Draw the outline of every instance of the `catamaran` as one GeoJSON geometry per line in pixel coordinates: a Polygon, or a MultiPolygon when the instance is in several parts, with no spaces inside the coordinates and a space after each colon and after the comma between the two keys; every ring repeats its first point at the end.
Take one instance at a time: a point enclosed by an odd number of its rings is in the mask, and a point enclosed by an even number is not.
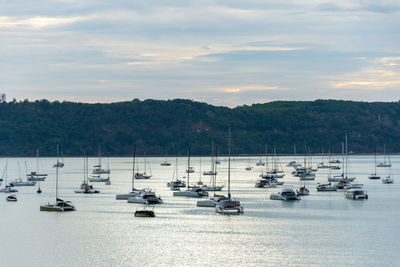
{"type": "Polygon", "coordinates": [[[216,201],[215,205],[216,211],[217,213],[226,214],[237,214],[244,213],[244,209],[240,201],[234,200],[231,198],[230,187],[230,166],[231,146],[230,142],[231,138],[230,133],[230,129],[229,127],[228,140],[228,197],[219,197],[216,201]]]}
{"type": "Polygon", "coordinates": [[[84,164],[83,175],[84,173],[83,181],[80,187],[80,189],[75,190],[75,193],[89,194],[100,193],[100,191],[96,189],[92,188],[94,187],[88,183],[88,159],[84,154],[84,164]]]}
{"type": "Polygon", "coordinates": [[[94,167],[92,174],[98,175],[103,174],[110,174],[110,169],[103,169],[102,167],[101,154],[101,150],[100,145],[99,143],[98,152],[98,161],[97,165],[92,166],[94,167]]]}
{"type": "MultiPolygon", "coordinates": [[[[173,196],[178,196],[193,197],[197,197],[208,196],[208,192],[205,191],[198,187],[189,187],[190,176],[190,172],[188,173],[187,174],[187,189],[184,191],[180,191],[180,189],[179,187],[179,191],[177,191],[173,192],[173,196]]],[[[189,169],[190,163],[190,147],[189,145],[188,152],[188,160],[187,169],[189,169]]]]}
{"type": "Polygon", "coordinates": [[[134,188],[135,166],[136,148],[136,144],[134,144],[133,153],[132,170],[132,178],[131,185],[132,191],[126,194],[122,194],[116,195],[116,199],[119,200],[126,200],[131,197],[133,197],[139,194],[142,190],[134,188]]]}
{"type": "Polygon", "coordinates": [[[57,163],[55,164],[56,172],[56,201],[55,203],[51,203],[45,204],[40,206],[40,211],[62,212],[69,211],[75,211],[76,209],[72,204],[70,201],[65,201],[61,199],[58,198],[58,186],[59,170],[58,170],[60,167],[59,162],[59,147],[57,144],[57,163]]]}
{"type": "Polygon", "coordinates": [[[44,181],[46,179],[47,175],[48,174],[40,174],[39,169],[39,152],[37,148],[37,166],[36,171],[32,171],[31,173],[27,174],[27,180],[30,181],[44,181]]]}

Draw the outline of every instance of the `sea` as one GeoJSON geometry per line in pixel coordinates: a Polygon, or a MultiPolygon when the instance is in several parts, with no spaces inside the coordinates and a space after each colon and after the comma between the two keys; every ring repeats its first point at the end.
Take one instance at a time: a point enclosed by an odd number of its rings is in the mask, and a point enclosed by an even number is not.
{"type": "MultiPolygon", "coordinates": [[[[40,183],[42,194],[36,194],[37,187],[18,187],[17,202],[6,202],[4,193],[0,193],[0,266],[264,266],[400,266],[400,156],[391,156],[392,167],[390,171],[395,184],[382,184],[381,180],[369,180],[368,176],[375,171],[373,155],[366,156],[350,155],[348,167],[348,177],[357,177],[356,182],[364,184],[369,197],[366,201],[345,199],[343,189],[336,192],[316,192],[317,183],[327,183],[329,169],[318,169],[315,181],[305,182],[311,194],[293,202],[270,200],[270,195],[286,187],[297,189],[300,185],[299,179],[291,174],[293,168],[286,166],[289,161],[295,160],[294,156],[280,156],[280,162],[285,174],[284,185],[276,188],[255,188],[255,184],[265,167],[256,165],[260,157],[231,157],[231,192],[234,199],[240,200],[244,207],[244,213],[240,215],[223,215],[216,213],[214,208],[201,208],[196,206],[197,198],[175,197],[167,186],[167,182],[175,179],[175,172],[186,181],[187,157],[168,157],[171,166],[160,166],[165,157],[147,157],[146,173],[153,175],[149,180],[135,180],[135,188],[150,188],[163,199],[164,204],[153,206],[129,203],[125,200],[116,200],[115,196],[131,191],[132,175],[132,158],[126,157],[103,158],[103,167],[109,166],[111,185],[92,183],[95,188],[101,190],[99,194],[85,195],[73,193],[79,188],[84,176],[84,158],[63,158],[64,167],[59,170],[59,198],[70,201],[75,205],[77,211],[60,213],[39,211],[40,205],[55,202],[55,158],[39,158],[39,172],[48,174],[46,181],[40,183]],[[145,208],[151,209],[156,213],[156,218],[139,218],[134,216],[135,211],[145,208]],[[244,170],[249,165],[253,166],[251,171],[244,170]]],[[[0,158],[0,173],[10,181],[26,176],[27,172],[36,171],[37,158],[0,158]]],[[[189,177],[190,183],[200,181],[210,183],[210,176],[204,176],[200,173],[211,169],[211,157],[191,157],[191,165],[196,169],[189,177]]],[[[228,158],[220,157],[221,164],[217,166],[217,184],[226,185],[221,193],[227,194],[228,158]]],[[[144,172],[145,158],[137,157],[136,171],[144,172]]],[[[313,165],[323,161],[328,165],[328,157],[312,157],[313,165]]],[[[377,168],[378,175],[382,177],[389,175],[389,168],[377,168]]],[[[89,177],[93,166],[97,164],[97,157],[89,158],[89,177]]],[[[334,170],[331,175],[341,174],[342,170],[334,170]]],[[[302,164],[303,158],[298,156],[296,160],[302,164]]]]}

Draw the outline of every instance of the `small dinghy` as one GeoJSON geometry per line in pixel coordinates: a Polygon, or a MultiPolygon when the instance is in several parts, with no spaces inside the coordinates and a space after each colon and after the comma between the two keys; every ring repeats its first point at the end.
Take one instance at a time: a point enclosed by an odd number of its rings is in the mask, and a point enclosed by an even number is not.
{"type": "Polygon", "coordinates": [[[12,194],[13,195],[8,195],[6,198],[6,200],[12,202],[16,202],[17,200],[17,199],[16,195],[12,194]]]}
{"type": "Polygon", "coordinates": [[[136,211],[135,212],[135,217],[155,217],[155,215],[154,211],[150,210],[138,210],[136,211]]]}

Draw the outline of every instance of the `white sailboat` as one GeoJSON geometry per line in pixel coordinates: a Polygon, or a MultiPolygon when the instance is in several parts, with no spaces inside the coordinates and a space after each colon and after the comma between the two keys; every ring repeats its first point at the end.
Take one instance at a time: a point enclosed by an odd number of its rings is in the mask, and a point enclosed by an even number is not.
{"type": "Polygon", "coordinates": [[[15,186],[34,186],[36,185],[36,181],[23,181],[22,179],[20,167],[19,162],[18,160],[17,165],[18,163],[19,174],[19,178],[14,181],[10,182],[10,186],[14,187],[15,186]]]}
{"type": "Polygon", "coordinates": [[[167,149],[165,149],[165,160],[163,162],[162,161],[160,165],[163,166],[169,166],[172,164],[168,162],[167,159],[167,149]]]}
{"type": "Polygon", "coordinates": [[[8,175],[8,160],[6,160],[6,163],[4,171],[3,170],[2,180],[4,180],[4,188],[1,188],[0,191],[2,193],[11,193],[18,192],[18,190],[13,187],[9,185],[7,185],[8,175]]]}
{"type": "Polygon", "coordinates": [[[84,173],[83,181],[80,187],[80,189],[75,190],[75,193],[90,194],[100,193],[100,191],[98,190],[93,188],[93,186],[88,183],[88,158],[84,155],[84,164],[83,175],[84,173]]]}
{"type": "Polygon", "coordinates": [[[380,176],[377,175],[377,170],[376,155],[376,146],[375,148],[374,162],[374,166],[375,170],[374,173],[373,173],[367,178],[372,179],[380,179],[380,176]]]}
{"type": "Polygon", "coordinates": [[[147,155],[145,152],[144,163],[144,171],[143,173],[139,172],[136,172],[135,175],[135,179],[150,179],[152,176],[150,166],[149,167],[150,171],[150,175],[149,175],[146,173],[147,169],[148,162],[147,161],[147,155]]]}
{"type": "MultiPolygon", "coordinates": [[[[208,199],[204,200],[201,200],[197,201],[197,206],[200,207],[215,207],[217,200],[218,200],[222,197],[226,197],[225,196],[216,194],[216,191],[219,191],[223,188],[216,185],[217,169],[217,164],[214,164],[212,172],[216,174],[212,176],[212,181],[210,182],[210,186],[207,186],[207,190],[206,190],[204,186],[202,187],[201,188],[206,191],[214,191],[213,192],[213,196],[208,199]]],[[[215,157],[217,158],[218,156],[218,148],[217,146],[215,157]]]]}
{"type": "Polygon", "coordinates": [[[51,203],[45,204],[40,206],[40,211],[62,212],[69,211],[75,211],[76,209],[72,204],[70,201],[65,201],[61,199],[58,198],[58,183],[59,173],[58,169],[60,168],[59,161],[59,147],[57,144],[57,163],[55,164],[56,172],[56,201],[55,203],[51,203]]]}
{"type": "Polygon", "coordinates": [[[132,191],[126,194],[120,194],[116,195],[116,199],[119,200],[126,200],[131,197],[133,197],[139,194],[139,193],[144,190],[137,189],[134,187],[135,167],[136,148],[136,144],[134,144],[133,153],[132,170],[132,178],[131,185],[132,191]]]}
{"type": "Polygon", "coordinates": [[[31,173],[27,174],[27,180],[30,181],[44,181],[46,179],[47,175],[48,174],[40,174],[39,169],[39,152],[37,148],[37,166],[36,171],[32,171],[31,173]]]}
{"type": "Polygon", "coordinates": [[[217,213],[226,214],[237,214],[244,213],[244,209],[240,201],[234,200],[231,198],[230,187],[230,160],[231,150],[230,139],[231,141],[230,134],[230,129],[229,127],[228,142],[228,197],[220,197],[220,198],[216,200],[215,208],[217,213]]]}
{"type": "MultiPolygon", "coordinates": [[[[173,196],[178,196],[193,197],[197,197],[208,196],[208,192],[205,191],[198,187],[189,187],[190,179],[190,173],[191,172],[187,173],[187,189],[184,191],[177,191],[173,192],[173,196]]],[[[188,152],[188,160],[187,169],[189,169],[190,163],[190,147],[189,145],[188,152]]]]}
{"type": "Polygon", "coordinates": [[[107,169],[103,169],[102,167],[101,154],[101,150],[100,145],[99,143],[98,152],[98,164],[93,166],[94,168],[92,172],[92,174],[98,175],[103,174],[110,174],[110,172],[109,168],[107,169]]]}
{"type": "Polygon", "coordinates": [[[179,179],[178,172],[178,158],[176,158],[176,163],[174,171],[173,176],[175,179],[167,183],[167,186],[171,188],[171,190],[175,190],[173,191],[179,190],[180,187],[186,187],[186,186],[185,182],[179,179]]]}
{"type": "Polygon", "coordinates": [[[385,184],[393,184],[394,182],[393,178],[391,178],[391,167],[389,167],[389,173],[387,177],[386,175],[386,177],[382,179],[382,183],[385,184]]]}
{"type": "Polygon", "coordinates": [[[391,167],[392,165],[390,161],[390,156],[386,154],[386,147],[384,143],[384,161],[379,163],[377,166],[378,167],[391,167]],[[387,160],[388,157],[388,162],[387,160]]]}
{"type": "Polygon", "coordinates": [[[215,171],[214,170],[215,161],[214,160],[214,144],[212,140],[211,153],[211,170],[209,171],[205,171],[204,170],[203,175],[216,175],[215,171]]]}

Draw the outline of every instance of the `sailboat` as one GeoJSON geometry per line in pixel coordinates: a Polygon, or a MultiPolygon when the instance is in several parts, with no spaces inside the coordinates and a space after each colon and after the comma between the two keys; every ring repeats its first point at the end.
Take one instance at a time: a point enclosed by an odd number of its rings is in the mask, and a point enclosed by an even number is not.
{"type": "Polygon", "coordinates": [[[328,180],[330,182],[339,182],[339,184],[335,186],[339,189],[348,184],[352,182],[357,178],[355,177],[348,177],[348,140],[347,133],[346,131],[345,140],[345,148],[344,153],[343,166],[342,168],[344,172],[339,176],[329,177],[328,180]]]}
{"type": "Polygon", "coordinates": [[[212,140],[211,153],[211,169],[212,170],[203,172],[203,175],[216,175],[215,171],[214,170],[213,172],[215,163],[214,158],[214,144],[212,140]]]}
{"type": "Polygon", "coordinates": [[[175,169],[173,175],[173,177],[176,179],[167,183],[168,188],[169,187],[174,191],[179,190],[180,187],[186,187],[186,186],[185,182],[179,179],[178,172],[178,158],[176,158],[176,162],[175,169]]]}
{"type": "Polygon", "coordinates": [[[46,179],[47,175],[48,174],[40,174],[39,169],[39,152],[37,148],[37,166],[36,171],[33,171],[29,174],[27,174],[27,180],[30,181],[44,181],[46,179]]]}
{"type": "Polygon", "coordinates": [[[296,155],[297,156],[296,151],[296,147],[295,143],[293,147],[294,153],[294,160],[290,161],[287,165],[287,167],[294,167],[296,170],[296,168],[301,166],[301,164],[297,163],[296,155]]]}
{"type": "MultiPolygon", "coordinates": [[[[147,175],[146,170],[148,169],[146,168],[148,163],[147,160],[147,155],[145,152],[144,163],[144,171],[143,173],[137,172],[135,174],[135,179],[149,179],[153,176],[150,174],[151,175],[147,175]]],[[[150,173],[151,173],[151,169],[150,169],[150,173]]],[[[150,168],[150,165],[149,167],[150,168]]]]}
{"type": "Polygon", "coordinates": [[[393,184],[394,182],[393,178],[391,178],[391,167],[389,167],[389,173],[387,177],[386,175],[386,177],[382,179],[382,183],[385,184],[393,184]]]}
{"type": "Polygon", "coordinates": [[[168,162],[167,159],[167,149],[165,149],[165,160],[163,162],[162,161],[160,165],[163,166],[169,166],[172,164],[168,162]]]}
{"type": "Polygon", "coordinates": [[[92,194],[96,193],[100,193],[100,191],[93,188],[93,186],[88,184],[88,158],[84,155],[84,166],[83,175],[84,173],[83,181],[80,187],[80,189],[76,190],[75,189],[75,193],[92,194]]]}
{"type": "Polygon", "coordinates": [[[59,147],[57,144],[57,162],[55,166],[56,170],[56,202],[52,204],[51,203],[45,204],[40,206],[40,211],[45,211],[60,212],[71,211],[75,211],[76,209],[72,204],[70,201],[65,201],[61,199],[58,198],[58,183],[59,173],[58,169],[60,168],[59,165],[59,147]]]}
{"type": "MultiPolygon", "coordinates": [[[[184,191],[177,191],[173,192],[173,196],[178,196],[193,197],[197,197],[208,196],[208,192],[207,192],[203,190],[199,187],[189,187],[189,183],[190,173],[189,171],[187,174],[187,189],[184,191]]],[[[188,152],[188,157],[187,170],[189,169],[190,163],[190,147],[189,145],[188,152]]]]}
{"type": "Polygon", "coordinates": [[[380,179],[380,176],[377,175],[377,170],[376,155],[376,146],[375,148],[374,163],[375,172],[371,174],[368,178],[371,179],[380,179]]]}
{"type": "Polygon", "coordinates": [[[378,167],[391,167],[392,165],[390,161],[390,156],[386,154],[386,148],[384,144],[384,162],[380,162],[377,166],[378,167]],[[387,163],[387,158],[389,159],[387,163]]]}
{"type": "Polygon", "coordinates": [[[4,183],[5,187],[0,189],[0,192],[5,193],[11,193],[18,192],[18,190],[9,185],[7,185],[8,173],[8,160],[6,160],[6,163],[4,171],[3,170],[2,181],[4,178],[4,183]]]}
{"type": "Polygon", "coordinates": [[[98,150],[98,164],[93,166],[94,168],[92,172],[92,174],[97,174],[95,175],[104,174],[110,174],[110,171],[108,167],[108,169],[104,169],[102,168],[101,155],[101,150],[100,145],[99,143],[98,150]]]}
{"type": "Polygon", "coordinates": [[[20,167],[19,162],[16,163],[18,163],[19,175],[19,179],[16,180],[12,182],[10,182],[10,186],[34,186],[36,185],[36,181],[23,181],[22,179],[20,167]]]}
{"type": "Polygon", "coordinates": [[[139,194],[142,190],[136,189],[135,190],[134,184],[135,170],[135,166],[136,148],[136,144],[134,144],[133,153],[132,170],[132,178],[131,185],[132,191],[126,194],[122,194],[116,195],[116,199],[119,200],[126,200],[130,197],[133,197],[139,194]]]}
{"type": "Polygon", "coordinates": [[[248,166],[244,169],[248,171],[252,170],[252,166],[250,164],[250,157],[249,155],[248,162],[248,166]]]}
{"type": "MultiPolygon", "coordinates": [[[[197,206],[200,207],[215,207],[216,202],[222,197],[226,197],[225,196],[216,194],[216,191],[221,191],[222,187],[223,186],[217,186],[216,184],[217,170],[217,165],[216,163],[213,167],[215,168],[212,170],[215,174],[214,176],[213,174],[210,184],[210,186],[202,186],[201,188],[205,191],[213,191],[213,197],[210,198],[205,200],[201,200],[197,201],[197,206]]],[[[218,146],[215,153],[215,156],[217,159],[218,155],[218,146]]]]}
{"type": "Polygon", "coordinates": [[[244,212],[244,209],[240,201],[234,200],[231,199],[230,186],[230,163],[231,147],[230,142],[231,138],[230,133],[230,129],[229,127],[228,144],[228,197],[221,197],[217,200],[215,205],[216,211],[217,213],[226,214],[239,214],[244,212]]]}
{"type": "Polygon", "coordinates": [[[318,169],[330,168],[330,167],[329,165],[325,165],[324,162],[324,148],[322,148],[322,152],[321,157],[322,160],[321,161],[317,166],[318,169]]]}

